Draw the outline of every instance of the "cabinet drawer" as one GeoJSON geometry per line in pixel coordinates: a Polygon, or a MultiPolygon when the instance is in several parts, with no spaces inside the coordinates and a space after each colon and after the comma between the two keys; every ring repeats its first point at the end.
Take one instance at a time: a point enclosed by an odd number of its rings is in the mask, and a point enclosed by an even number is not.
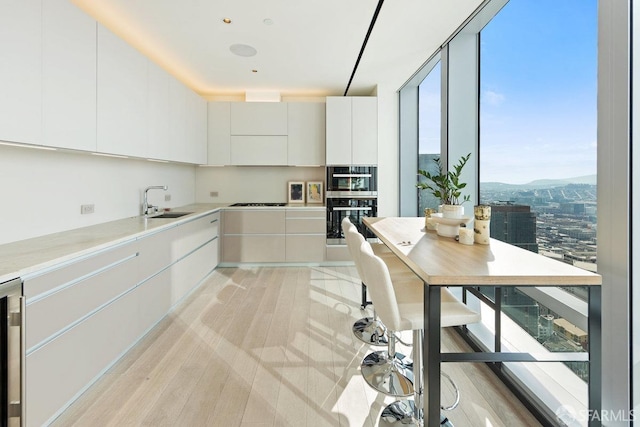
{"type": "Polygon", "coordinates": [[[224,214],[224,234],[284,234],[286,229],[285,224],[285,209],[262,210],[244,209],[242,210],[227,210],[224,214]]]}
{"type": "Polygon", "coordinates": [[[68,403],[106,368],[118,358],[137,338],[135,330],[138,300],[133,292],[126,295],[31,354],[26,357],[26,406],[28,426],[38,426],[45,425],[49,419],[68,403]]]}
{"type": "Polygon", "coordinates": [[[324,234],[320,235],[286,235],[286,262],[320,262],[324,261],[325,255],[326,238],[324,234]]]}
{"type": "Polygon", "coordinates": [[[223,258],[225,262],[285,262],[285,248],[286,246],[284,233],[281,235],[260,235],[224,236],[224,251],[223,258]]]}
{"type": "Polygon", "coordinates": [[[27,350],[116,297],[134,286],[138,283],[137,258],[132,257],[116,265],[111,266],[97,274],[80,281],[32,303],[27,302],[26,311],[28,325],[26,329],[26,343],[27,350]]]}
{"type": "Polygon", "coordinates": [[[31,278],[25,278],[24,291],[27,301],[31,298],[82,277],[90,275],[105,267],[123,260],[137,254],[137,243],[131,242],[96,253],[98,254],[80,258],[64,263],[60,267],[35,276],[31,278]]]}
{"type": "Polygon", "coordinates": [[[219,232],[219,212],[205,216],[178,226],[176,232],[176,237],[172,245],[174,249],[173,254],[173,261],[178,260],[212,239],[218,236],[219,232]]]}
{"type": "Polygon", "coordinates": [[[287,234],[320,234],[325,237],[326,231],[326,222],[324,218],[287,218],[286,223],[286,230],[287,234]]]}
{"type": "Polygon", "coordinates": [[[196,286],[205,277],[215,268],[218,254],[218,238],[208,243],[196,251],[172,266],[171,299],[171,304],[173,305],[178,302],[196,286]]]}
{"type": "Polygon", "coordinates": [[[142,281],[151,276],[157,273],[169,265],[174,261],[173,246],[172,244],[178,235],[178,228],[172,228],[172,229],[161,231],[146,237],[139,239],[138,243],[139,253],[139,280],[142,281]]]}
{"type": "Polygon", "coordinates": [[[286,219],[293,218],[315,218],[326,219],[326,208],[317,209],[295,208],[290,208],[286,210],[286,219]]]}

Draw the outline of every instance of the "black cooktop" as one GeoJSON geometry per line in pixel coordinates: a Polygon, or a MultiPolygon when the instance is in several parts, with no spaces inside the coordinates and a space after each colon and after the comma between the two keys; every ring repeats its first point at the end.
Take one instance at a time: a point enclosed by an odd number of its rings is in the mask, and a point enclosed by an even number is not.
{"type": "Polygon", "coordinates": [[[236,203],[231,205],[231,207],[279,207],[284,206],[287,204],[285,203],[273,203],[259,202],[256,202],[252,203],[236,203]]]}

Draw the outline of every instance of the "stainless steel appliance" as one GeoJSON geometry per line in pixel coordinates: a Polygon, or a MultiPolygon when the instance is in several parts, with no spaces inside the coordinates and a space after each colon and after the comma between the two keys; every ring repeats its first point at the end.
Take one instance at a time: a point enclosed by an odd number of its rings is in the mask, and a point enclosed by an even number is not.
{"type": "Polygon", "coordinates": [[[371,196],[377,196],[377,166],[327,166],[327,197],[342,197],[346,195],[371,196]]]}
{"type": "Polygon", "coordinates": [[[19,426],[24,425],[24,394],[25,342],[24,338],[25,310],[24,298],[22,294],[22,282],[19,278],[0,284],[0,335],[0,426],[19,426]]]}
{"type": "Polygon", "coordinates": [[[366,238],[375,239],[375,236],[361,223],[364,217],[377,217],[377,166],[327,166],[327,192],[326,196],[327,218],[327,245],[347,245],[341,227],[341,221],[348,216],[350,220],[366,238]]]}

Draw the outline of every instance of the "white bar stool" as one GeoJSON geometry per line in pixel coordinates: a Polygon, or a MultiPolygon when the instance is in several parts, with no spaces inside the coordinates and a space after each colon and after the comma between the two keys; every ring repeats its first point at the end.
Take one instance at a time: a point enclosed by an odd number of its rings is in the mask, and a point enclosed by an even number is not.
{"type": "MultiPolygon", "coordinates": [[[[360,319],[355,322],[352,328],[353,333],[358,339],[367,344],[377,346],[388,346],[388,340],[384,324],[377,318],[374,306],[374,313],[373,317],[365,317],[360,319]]],[[[359,276],[361,280],[362,292],[362,300],[361,309],[365,309],[371,302],[366,300],[366,284],[363,279],[363,276],[357,259],[359,257],[360,243],[365,240],[355,227],[346,216],[341,223],[342,228],[351,257],[354,261],[359,276]],[[354,234],[361,237],[358,239],[353,239],[354,234]]],[[[372,247],[375,253],[383,258],[387,264],[393,277],[397,279],[406,278],[415,278],[415,274],[408,269],[384,244],[374,244],[372,247]]]]}
{"type": "MultiPolygon", "coordinates": [[[[408,357],[396,351],[396,332],[388,330],[386,335],[387,341],[387,350],[372,352],[365,357],[361,365],[361,373],[371,387],[382,393],[397,397],[409,396],[413,394],[413,361],[408,357]]],[[[385,263],[385,268],[393,277],[392,282],[405,287],[412,292],[406,298],[417,295],[413,290],[421,290],[423,286],[422,282],[393,254],[379,258],[385,263]]],[[[345,236],[350,247],[354,248],[354,261],[360,275],[365,278],[368,274],[360,259],[360,247],[365,241],[364,237],[354,229],[347,229],[345,236]]]]}
{"type": "MultiPolygon", "coordinates": [[[[415,380],[413,384],[414,394],[414,400],[403,400],[392,403],[383,410],[380,418],[379,427],[390,427],[423,426],[423,410],[424,406],[423,397],[422,372],[422,344],[424,336],[424,312],[422,294],[408,285],[394,286],[388,268],[382,259],[374,254],[367,241],[361,243],[360,262],[372,300],[378,309],[378,313],[388,329],[389,336],[393,336],[393,331],[408,330],[413,330],[415,365],[414,363],[415,380]]],[[[442,327],[454,326],[480,322],[480,315],[455,298],[448,290],[442,288],[441,323],[442,327]]],[[[441,415],[441,425],[451,426],[450,421],[441,415]]],[[[451,381],[458,395],[454,406],[446,409],[452,409],[459,400],[459,393],[455,384],[451,381]]],[[[424,283],[419,288],[423,290],[424,283]]],[[[389,352],[394,350],[390,347],[389,352]]]]}

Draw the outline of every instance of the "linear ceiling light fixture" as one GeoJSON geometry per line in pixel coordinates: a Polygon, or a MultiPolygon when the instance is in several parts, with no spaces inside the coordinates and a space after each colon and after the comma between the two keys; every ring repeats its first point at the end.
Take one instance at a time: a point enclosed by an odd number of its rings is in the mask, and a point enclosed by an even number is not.
{"type": "Polygon", "coordinates": [[[347,96],[347,94],[363,54],[369,38],[374,26],[381,8],[385,0],[379,0],[378,4],[375,11],[371,21],[360,51],[348,83],[343,96],[347,96]]]}

